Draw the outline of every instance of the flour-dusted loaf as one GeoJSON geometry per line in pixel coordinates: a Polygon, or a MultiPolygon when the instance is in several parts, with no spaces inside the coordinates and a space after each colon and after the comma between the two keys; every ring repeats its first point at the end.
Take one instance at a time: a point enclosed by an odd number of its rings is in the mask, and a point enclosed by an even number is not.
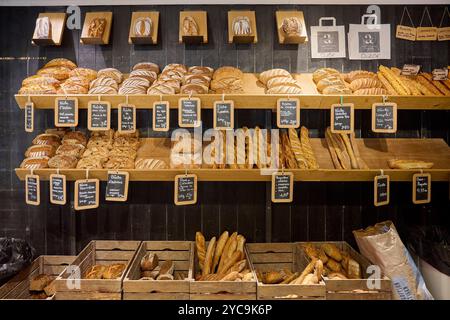
{"type": "Polygon", "coordinates": [[[25,157],[51,157],[55,155],[56,150],[54,146],[50,145],[33,145],[28,148],[25,153],[25,157]]]}
{"type": "Polygon", "coordinates": [[[76,168],[78,160],[76,156],[60,154],[53,157],[49,160],[48,161],[48,166],[49,168],[70,169],[76,168]]]}
{"type": "Polygon", "coordinates": [[[182,26],[183,36],[195,36],[199,35],[199,28],[197,23],[193,17],[191,16],[187,16],[183,19],[182,26]]]}
{"type": "Polygon", "coordinates": [[[71,70],[76,68],[77,66],[75,63],[68,59],[64,58],[56,58],[51,60],[44,65],[44,68],[55,67],[63,67],[67,68],[71,70]]]}
{"type": "Polygon", "coordinates": [[[313,80],[316,84],[317,83],[322,79],[328,76],[333,75],[338,75],[340,74],[339,71],[333,68],[320,68],[313,72],[313,76],[312,74],[313,80]]]}
{"type": "Polygon", "coordinates": [[[97,74],[98,77],[102,77],[103,76],[112,78],[119,84],[122,82],[123,78],[123,73],[118,70],[114,68],[105,68],[100,70],[99,70],[97,74]]]}
{"type": "Polygon", "coordinates": [[[269,80],[280,77],[292,78],[291,74],[286,70],[285,69],[277,68],[275,69],[271,69],[263,72],[259,75],[259,79],[262,83],[266,85],[269,80]]]}
{"type": "Polygon", "coordinates": [[[234,18],[232,22],[233,34],[239,36],[247,35],[251,35],[252,33],[251,21],[250,21],[249,17],[245,16],[239,16],[235,18],[234,18]]]}
{"type": "Polygon", "coordinates": [[[41,17],[36,20],[35,33],[35,37],[38,39],[50,39],[52,36],[52,25],[49,17],[41,17]]]}
{"type": "Polygon", "coordinates": [[[97,71],[93,70],[94,69],[84,68],[79,67],[71,70],[69,74],[70,77],[74,77],[79,76],[87,78],[91,81],[97,78],[98,74],[97,71]]]}
{"type": "Polygon", "coordinates": [[[152,27],[152,21],[150,17],[140,17],[136,19],[133,30],[134,30],[134,35],[137,37],[147,37],[151,35],[152,27]]]}

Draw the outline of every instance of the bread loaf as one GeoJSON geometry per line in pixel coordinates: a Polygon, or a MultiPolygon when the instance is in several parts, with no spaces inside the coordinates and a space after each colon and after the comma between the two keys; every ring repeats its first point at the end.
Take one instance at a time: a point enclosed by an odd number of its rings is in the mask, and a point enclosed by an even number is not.
{"type": "Polygon", "coordinates": [[[221,256],[223,252],[226,242],[228,241],[229,235],[228,231],[224,231],[226,232],[223,232],[221,236],[220,236],[215,249],[212,267],[211,271],[214,273],[219,262],[221,256]]]}
{"type": "Polygon", "coordinates": [[[336,95],[347,95],[352,94],[352,91],[348,88],[343,85],[337,85],[333,86],[329,86],[325,88],[322,92],[322,94],[324,94],[329,95],[327,94],[336,95]]]}
{"type": "Polygon", "coordinates": [[[123,78],[123,74],[118,70],[114,68],[105,68],[98,71],[97,76],[100,77],[104,76],[105,77],[109,77],[113,79],[119,84],[122,82],[123,78]]]}
{"type": "Polygon", "coordinates": [[[202,270],[202,275],[206,275],[212,273],[211,271],[212,271],[213,256],[215,251],[216,243],[216,237],[213,237],[210,241],[208,245],[205,257],[204,267],[202,270]]]}
{"type": "Polygon", "coordinates": [[[361,90],[359,89],[378,88],[382,88],[382,85],[380,81],[376,78],[360,78],[355,80],[350,83],[350,89],[354,91],[361,90]]]}
{"type": "Polygon", "coordinates": [[[91,81],[97,78],[97,71],[87,68],[83,68],[77,67],[79,68],[72,69],[69,74],[70,77],[75,77],[79,76],[84,77],[90,80],[91,81]]]}
{"type": "Polygon", "coordinates": [[[158,257],[155,253],[149,252],[147,252],[142,258],[140,262],[140,265],[141,271],[151,271],[155,269],[158,265],[159,261],[158,257]]]}
{"type": "Polygon", "coordinates": [[[202,233],[200,232],[196,232],[196,237],[195,242],[196,246],[197,256],[199,263],[200,269],[203,270],[204,266],[205,259],[206,255],[206,250],[205,239],[202,233]]]}
{"type": "Polygon", "coordinates": [[[67,169],[76,168],[76,167],[78,160],[75,156],[59,154],[53,157],[49,160],[48,161],[48,167],[52,168],[67,169]]]}
{"type": "Polygon", "coordinates": [[[273,69],[262,72],[259,76],[259,80],[264,84],[266,85],[268,81],[274,78],[282,77],[289,78],[293,79],[292,78],[291,74],[287,71],[283,69],[277,68],[279,69],[273,69]]]}
{"type": "Polygon", "coordinates": [[[344,76],[344,80],[348,82],[348,83],[352,83],[354,81],[358,79],[374,79],[378,76],[374,73],[369,71],[361,70],[356,70],[348,73],[344,76]]]}
{"type": "Polygon", "coordinates": [[[309,132],[307,128],[303,126],[301,128],[301,143],[302,153],[307,162],[308,168],[314,170],[319,168],[319,166],[316,160],[309,138],[309,132]]]}
{"type": "Polygon", "coordinates": [[[25,157],[35,158],[38,157],[53,157],[55,154],[55,149],[56,148],[51,145],[33,145],[28,148],[25,153],[25,157]]]}
{"type": "Polygon", "coordinates": [[[427,162],[420,160],[408,160],[394,159],[390,159],[392,160],[388,160],[388,164],[391,169],[429,169],[433,167],[434,163],[432,162],[427,162]]]}
{"type": "Polygon", "coordinates": [[[339,76],[339,74],[340,74],[338,70],[331,68],[321,68],[312,73],[314,74],[312,75],[314,83],[317,83],[322,79],[330,75],[335,75],[339,76]]]}
{"type": "Polygon", "coordinates": [[[44,65],[44,68],[55,67],[63,67],[67,68],[71,70],[76,68],[77,67],[76,64],[69,60],[65,58],[56,58],[51,60],[44,65]]]}
{"type": "Polygon", "coordinates": [[[122,274],[126,267],[126,265],[124,264],[112,264],[114,265],[110,265],[103,274],[102,277],[104,279],[115,279],[120,278],[122,274]]]}
{"type": "Polygon", "coordinates": [[[213,74],[213,79],[215,80],[219,80],[225,78],[233,78],[242,79],[243,75],[242,71],[237,68],[229,66],[225,66],[218,68],[213,74]]]}
{"type": "MultiPolygon", "coordinates": [[[[354,95],[387,95],[388,93],[389,92],[385,89],[381,88],[366,88],[364,89],[360,89],[353,92],[354,95]]],[[[366,79],[361,79],[364,80],[366,79]]]]}
{"type": "Polygon", "coordinates": [[[324,78],[319,81],[316,85],[319,92],[323,92],[323,91],[326,87],[333,86],[344,86],[344,83],[340,77],[332,75],[324,78]]]}
{"type": "Polygon", "coordinates": [[[289,139],[291,144],[291,148],[298,165],[299,169],[306,169],[308,168],[308,164],[306,159],[303,153],[302,146],[296,130],[297,129],[291,128],[288,129],[289,139]]]}

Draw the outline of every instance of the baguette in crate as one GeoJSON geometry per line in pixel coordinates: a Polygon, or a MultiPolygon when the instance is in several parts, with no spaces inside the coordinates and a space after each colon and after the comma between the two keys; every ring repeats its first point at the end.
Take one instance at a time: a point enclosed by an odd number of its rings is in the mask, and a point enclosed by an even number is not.
{"type": "Polygon", "coordinates": [[[36,259],[27,267],[20,272],[0,288],[0,299],[45,299],[49,300],[54,299],[55,289],[55,279],[75,258],[75,256],[41,256],[36,259]]]}
{"type": "Polygon", "coordinates": [[[193,256],[193,242],[187,241],[144,241],[139,248],[137,253],[123,282],[123,300],[189,300],[190,281],[193,279],[191,267],[193,256]]]}
{"type": "Polygon", "coordinates": [[[195,259],[191,268],[194,272],[195,280],[190,283],[190,300],[256,300],[256,277],[251,267],[245,245],[245,238],[236,232],[230,235],[225,230],[217,241],[215,236],[210,241],[206,242],[202,232],[196,232],[195,253],[195,259]]]}
{"type": "Polygon", "coordinates": [[[301,250],[297,244],[293,243],[248,243],[247,248],[249,253],[251,264],[256,273],[258,278],[257,287],[257,300],[264,300],[287,299],[307,299],[324,300],[326,295],[325,283],[321,280],[321,274],[324,266],[319,261],[309,262],[300,252],[301,250]]]}
{"type": "Polygon", "coordinates": [[[57,294],[56,300],[122,300],[122,282],[128,268],[140,244],[140,241],[102,241],[94,240],[89,243],[77,257],[73,262],[55,281],[57,294]]]}
{"type": "Polygon", "coordinates": [[[306,243],[299,243],[302,248],[302,253],[307,260],[320,259],[324,265],[324,279],[326,287],[326,299],[333,300],[390,300],[392,295],[391,288],[391,280],[385,276],[381,274],[377,277],[373,270],[378,268],[369,268],[370,262],[356,251],[346,242],[310,242],[306,243]]]}

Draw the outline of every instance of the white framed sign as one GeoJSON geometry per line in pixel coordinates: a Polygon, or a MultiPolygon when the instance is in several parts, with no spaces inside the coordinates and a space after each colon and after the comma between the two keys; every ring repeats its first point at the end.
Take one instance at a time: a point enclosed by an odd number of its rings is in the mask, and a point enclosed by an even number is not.
{"type": "Polygon", "coordinates": [[[349,58],[351,60],[368,60],[387,59],[391,59],[391,28],[390,24],[378,24],[378,20],[377,15],[373,14],[362,16],[361,24],[349,24],[348,42],[349,58]],[[365,18],[368,18],[366,24],[365,22],[365,18]]]}
{"type": "Polygon", "coordinates": [[[323,17],[319,19],[319,26],[311,26],[311,50],[312,58],[339,58],[346,57],[345,28],[344,26],[337,26],[335,17],[323,17]],[[323,21],[332,21],[332,26],[323,26],[323,21]]]}

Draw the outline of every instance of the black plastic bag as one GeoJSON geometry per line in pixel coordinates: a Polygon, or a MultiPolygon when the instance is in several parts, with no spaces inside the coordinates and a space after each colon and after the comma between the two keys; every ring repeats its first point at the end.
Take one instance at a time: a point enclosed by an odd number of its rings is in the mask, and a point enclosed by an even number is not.
{"type": "Polygon", "coordinates": [[[0,238],[0,283],[3,283],[21,270],[32,262],[34,258],[35,253],[35,249],[29,245],[26,241],[21,239],[7,238],[0,238]]]}
{"type": "Polygon", "coordinates": [[[438,270],[450,277],[450,234],[448,229],[441,226],[432,225],[430,226],[422,226],[411,228],[408,233],[407,237],[408,247],[421,258],[438,270]]]}

